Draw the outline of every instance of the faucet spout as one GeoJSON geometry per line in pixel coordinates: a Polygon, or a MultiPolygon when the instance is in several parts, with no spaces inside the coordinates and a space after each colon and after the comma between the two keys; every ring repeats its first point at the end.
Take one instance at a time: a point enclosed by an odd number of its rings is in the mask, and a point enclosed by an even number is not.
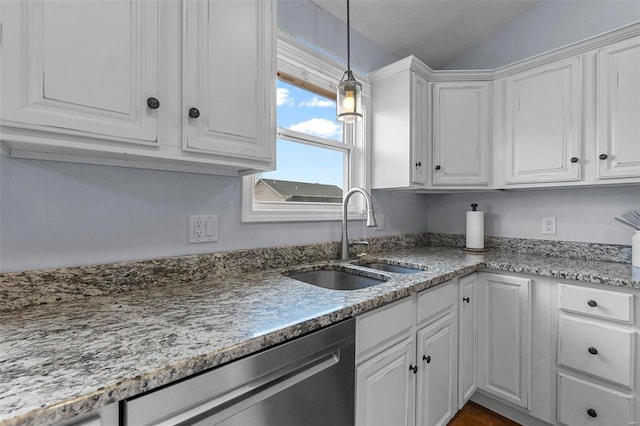
{"type": "Polygon", "coordinates": [[[341,260],[349,260],[349,244],[347,228],[347,208],[348,202],[353,194],[360,193],[364,196],[366,204],[367,212],[366,227],[373,227],[377,226],[374,213],[372,200],[370,194],[362,188],[358,187],[354,187],[345,194],[342,204],[342,224],[341,247],[341,260]]]}

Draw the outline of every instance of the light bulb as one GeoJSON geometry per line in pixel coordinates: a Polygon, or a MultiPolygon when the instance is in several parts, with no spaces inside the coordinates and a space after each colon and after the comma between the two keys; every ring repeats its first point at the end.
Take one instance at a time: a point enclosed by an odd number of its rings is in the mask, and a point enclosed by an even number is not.
{"type": "Polygon", "coordinates": [[[342,105],[345,111],[349,112],[353,112],[355,107],[355,93],[352,91],[346,91],[344,99],[342,105]]]}

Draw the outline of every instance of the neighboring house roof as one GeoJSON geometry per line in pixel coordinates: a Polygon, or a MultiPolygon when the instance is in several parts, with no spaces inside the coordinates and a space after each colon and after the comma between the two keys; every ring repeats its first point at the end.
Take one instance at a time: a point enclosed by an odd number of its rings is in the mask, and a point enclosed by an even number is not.
{"type": "Polygon", "coordinates": [[[323,202],[341,202],[343,195],[343,189],[335,185],[330,185],[314,183],[310,183],[260,178],[256,183],[256,185],[261,182],[269,187],[275,192],[287,201],[300,201],[323,202]]]}

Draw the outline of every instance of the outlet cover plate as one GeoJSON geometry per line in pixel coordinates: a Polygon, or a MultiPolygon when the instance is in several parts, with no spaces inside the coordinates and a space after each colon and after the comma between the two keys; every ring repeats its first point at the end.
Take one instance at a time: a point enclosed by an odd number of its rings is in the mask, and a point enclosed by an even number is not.
{"type": "Polygon", "coordinates": [[[542,234],[551,235],[556,235],[556,217],[543,217],[542,220],[542,234]]]}
{"type": "Polygon", "coordinates": [[[218,241],[218,215],[193,215],[189,217],[189,243],[201,243],[218,241]]]}

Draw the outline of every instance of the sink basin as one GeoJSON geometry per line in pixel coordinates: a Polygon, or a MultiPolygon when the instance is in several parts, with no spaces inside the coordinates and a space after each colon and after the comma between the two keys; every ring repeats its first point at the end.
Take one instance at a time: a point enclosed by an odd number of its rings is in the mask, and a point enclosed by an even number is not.
{"type": "Polygon", "coordinates": [[[356,290],[376,285],[386,281],[389,278],[375,278],[363,275],[359,275],[341,270],[332,270],[327,269],[323,270],[319,270],[289,274],[288,277],[310,284],[329,289],[338,290],[356,290]]]}
{"type": "Polygon", "coordinates": [[[411,274],[415,273],[424,272],[422,270],[418,269],[401,266],[375,262],[377,263],[370,263],[359,265],[360,266],[367,268],[396,273],[407,274],[411,274]]]}
{"type": "Polygon", "coordinates": [[[414,268],[415,267],[402,266],[394,264],[386,263],[378,261],[359,265],[359,266],[367,268],[389,272],[395,273],[406,274],[412,274],[417,273],[424,272],[424,269],[414,268]]]}

